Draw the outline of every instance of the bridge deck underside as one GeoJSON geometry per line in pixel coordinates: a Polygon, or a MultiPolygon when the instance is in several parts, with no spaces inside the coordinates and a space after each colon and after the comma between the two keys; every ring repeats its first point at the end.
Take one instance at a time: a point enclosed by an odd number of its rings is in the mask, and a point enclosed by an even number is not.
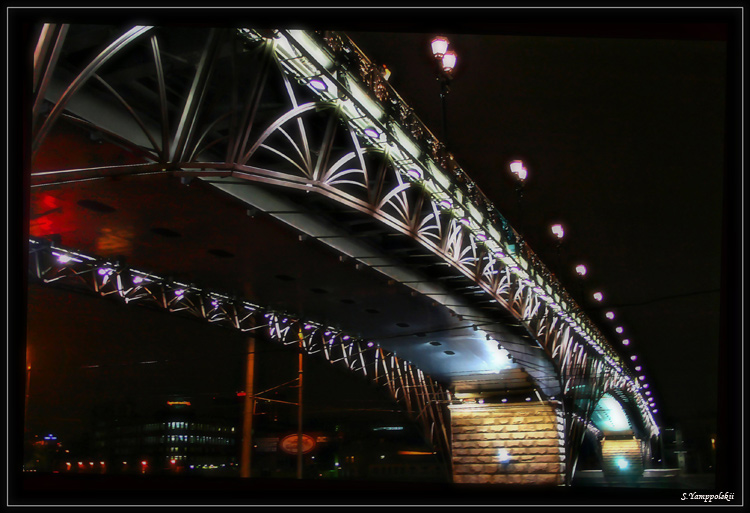
{"type": "MultiPolygon", "coordinates": [[[[284,214],[340,226],[359,247],[397,263],[397,267],[440,285],[471,304],[473,284],[450,273],[436,258],[417,248],[405,237],[388,234],[377,222],[360,213],[342,211],[312,194],[284,192],[285,201],[299,213],[260,212],[248,216],[250,205],[198,179],[186,184],[178,176],[156,174],[94,180],[31,189],[30,236],[38,237],[59,236],[61,245],[107,258],[123,257],[129,265],[246,299],[263,306],[297,314],[377,342],[418,365],[423,371],[447,384],[489,388],[529,388],[531,380],[519,369],[524,365],[540,367],[541,352],[530,347],[496,308],[493,313],[496,324],[481,329],[495,333],[518,358],[517,364],[505,360],[498,369],[496,342],[490,343],[472,327],[478,321],[453,315],[450,309],[412,291],[407,284],[389,282],[395,263],[379,269],[355,265],[356,259],[341,259],[336,238],[316,240],[276,219],[284,214]]],[[[85,131],[62,125],[46,144],[37,169],[58,169],[134,159],[125,149],[93,142],[85,131]]]]}

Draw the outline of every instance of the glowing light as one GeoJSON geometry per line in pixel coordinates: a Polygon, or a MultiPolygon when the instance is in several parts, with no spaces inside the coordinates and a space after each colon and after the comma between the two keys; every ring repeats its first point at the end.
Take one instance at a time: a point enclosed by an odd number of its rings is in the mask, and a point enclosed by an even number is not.
{"type": "Polygon", "coordinates": [[[658,409],[654,408],[653,411],[653,413],[658,413],[658,409]]]}
{"type": "Polygon", "coordinates": [[[433,54],[436,58],[442,58],[445,53],[446,53],[449,43],[448,39],[441,36],[436,36],[431,42],[431,47],[433,54]]]}
{"type": "Polygon", "coordinates": [[[635,369],[637,372],[642,370],[642,368],[639,364],[639,366],[636,366],[635,369]]]}
{"type": "Polygon", "coordinates": [[[498,450],[498,458],[499,462],[503,464],[507,464],[511,462],[511,457],[507,449],[502,448],[498,450]]]}
{"type": "Polygon", "coordinates": [[[615,328],[615,330],[618,334],[622,334],[624,330],[622,326],[619,326],[615,328]]]}
{"type": "Polygon", "coordinates": [[[58,256],[57,260],[61,263],[66,263],[72,260],[72,256],[71,258],[70,256],[65,254],[62,254],[58,256]]]}
{"type": "Polygon", "coordinates": [[[453,51],[448,51],[443,55],[442,60],[442,68],[444,72],[449,73],[455,68],[457,61],[457,54],[453,51]]]}
{"type": "Polygon", "coordinates": [[[639,379],[642,381],[646,380],[645,379],[645,375],[641,375],[640,377],[639,375],[639,379]]]}
{"type": "Polygon", "coordinates": [[[528,402],[531,401],[531,397],[526,397],[526,399],[524,399],[528,402]]]}
{"type": "Polygon", "coordinates": [[[309,83],[313,88],[319,91],[323,91],[327,90],[327,86],[325,82],[323,80],[319,79],[311,79],[309,83]]]}
{"type": "Polygon", "coordinates": [[[593,298],[597,301],[601,302],[603,299],[603,294],[600,292],[596,292],[593,294],[593,298]]]}
{"type": "Polygon", "coordinates": [[[350,339],[350,336],[346,335],[341,338],[345,341],[346,341],[350,339]]]}
{"type": "Polygon", "coordinates": [[[375,345],[374,342],[368,342],[367,345],[367,347],[373,347],[375,345]]]}
{"type": "Polygon", "coordinates": [[[564,236],[564,232],[563,228],[561,224],[556,224],[551,226],[551,230],[554,235],[559,239],[562,239],[564,236]]]}
{"type": "Polygon", "coordinates": [[[631,361],[636,361],[637,359],[637,355],[633,355],[630,357],[631,361]]]}
{"type": "Polygon", "coordinates": [[[174,291],[176,296],[180,296],[184,295],[185,291],[184,289],[179,289],[174,291]]]}
{"type": "Polygon", "coordinates": [[[587,272],[587,269],[585,265],[579,264],[581,265],[577,265],[575,269],[578,275],[579,274],[581,276],[585,276],[587,272]]]}
{"type": "Polygon", "coordinates": [[[628,339],[623,339],[622,344],[626,346],[630,344],[630,340],[628,339]]]}
{"type": "Polygon", "coordinates": [[[521,160],[515,160],[510,163],[510,168],[512,173],[516,174],[521,181],[526,179],[528,173],[521,160]]]}
{"type": "Polygon", "coordinates": [[[167,405],[173,406],[174,405],[183,405],[190,406],[191,404],[191,402],[187,401],[167,401],[167,405]]]}
{"type": "Polygon", "coordinates": [[[176,461],[175,459],[171,459],[170,462],[170,463],[174,465],[175,463],[176,465],[176,461]]]}
{"type": "Polygon", "coordinates": [[[644,383],[643,388],[648,388],[649,386],[649,384],[645,384],[644,383]]]}
{"type": "Polygon", "coordinates": [[[504,398],[500,401],[503,403],[507,403],[507,398],[504,398]]]}
{"type": "Polygon", "coordinates": [[[627,468],[629,464],[628,461],[622,458],[618,458],[616,461],[617,466],[622,470],[626,469],[627,468]]]}
{"type": "Polygon", "coordinates": [[[614,319],[615,315],[614,312],[610,311],[605,313],[606,318],[611,320],[614,319]]]}
{"type": "Polygon", "coordinates": [[[369,127],[365,129],[364,128],[364,133],[369,137],[376,140],[380,138],[380,134],[378,130],[373,127],[369,127]]]}
{"type": "Polygon", "coordinates": [[[105,268],[101,268],[98,270],[98,274],[101,276],[105,276],[110,274],[114,271],[113,270],[105,268]]]}
{"type": "Polygon", "coordinates": [[[411,178],[415,180],[421,180],[422,178],[422,174],[418,169],[412,168],[407,171],[407,175],[411,178]]]}

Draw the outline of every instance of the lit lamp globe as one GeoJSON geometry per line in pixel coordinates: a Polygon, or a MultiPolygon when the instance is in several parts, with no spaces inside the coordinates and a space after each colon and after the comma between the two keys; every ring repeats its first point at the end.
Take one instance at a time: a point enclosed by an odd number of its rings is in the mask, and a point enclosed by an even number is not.
{"type": "Polygon", "coordinates": [[[510,163],[510,168],[511,172],[517,176],[519,180],[524,181],[527,177],[528,173],[523,163],[523,161],[519,160],[515,160],[510,163]]]}
{"type": "Polygon", "coordinates": [[[450,74],[456,66],[457,60],[457,54],[453,51],[448,51],[442,56],[441,63],[442,69],[446,74],[450,74]]]}
{"type": "Polygon", "coordinates": [[[442,59],[446,53],[449,43],[447,38],[440,36],[436,36],[431,42],[431,47],[433,54],[436,59],[442,59]]]}

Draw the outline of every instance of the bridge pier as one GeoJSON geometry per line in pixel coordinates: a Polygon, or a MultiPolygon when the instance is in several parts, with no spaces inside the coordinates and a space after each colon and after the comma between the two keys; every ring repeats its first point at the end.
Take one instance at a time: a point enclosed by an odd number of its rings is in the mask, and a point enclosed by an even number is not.
{"type": "Polygon", "coordinates": [[[606,479],[611,482],[632,481],[638,480],[643,474],[644,466],[644,462],[643,445],[641,441],[631,434],[630,435],[610,436],[606,436],[601,440],[602,466],[603,473],[606,479]]]}
{"type": "Polygon", "coordinates": [[[457,483],[481,483],[525,485],[563,485],[565,481],[565,452],[564,419],[557,403],[549,402],[528,403],[496,403],[488,404],[470,403],[450,405],[452,433],[453,480],[457,483]]]}

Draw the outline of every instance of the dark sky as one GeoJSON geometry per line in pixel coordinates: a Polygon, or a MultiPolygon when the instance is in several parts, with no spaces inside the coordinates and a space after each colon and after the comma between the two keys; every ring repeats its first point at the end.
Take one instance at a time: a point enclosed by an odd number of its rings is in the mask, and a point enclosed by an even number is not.
{"type": "MultiPolygon", "coordinates": [[[[721,324],[722,211],[725,181],[738,181],[727,166],[725,122],[727,111],[727,69],[736,78],[735,60],[730,62],[720,26],[662,26],[662,30],[629,30],[626,22],[611,27],[595,23],[500,24],[502,11],[478,11],[482,23],[450,23],[447,29],[425,30],[422,25],[409,23],[357,25],[348,34],[374,62],[386,64],[392,71],[390,82],[438,137],[442,137],[439,89],[429,51],[429,37],[439,32],[448,37],[459,61],[447,106],[449,145],[459,163],[575,297],[600,289],[605,294],[604,308],[614,310],[617,319],[608,322],[601,307],[583,298],[581,303],[609,340],[626,354],[637,353],[661,411],[657,419],[662,424],[698,425],[714,423],[719,409],[719,375],[721,324]],[[529,171],[520,215],[508,161],[523,158],[529,171]],[[560,221],[567,231],[559,262],[548,226],[560,221]],[[576,263],[586,263],[589,273],[582,285],[572,270],[576,263]],[[632,343],[628,349],[618,343],[626,336],[632,343]],[[625,333],[617,336],[613,326],[623,326],[625,333]]],[[[180,338],[165,333],[183,329],[166,315],[160,332],[143,338],[137,325],[125,325],[115,340],[109,340],[93,320],[90,324],[78,315],[62,318],[63,325],[87,325],[87,338],[101,342],[91,352],[92,361],[106,362],[109,354],[122,354],[124,344],[140,343],[136,361],[150,360],[142,355],[180,354],[180,338]]],[[[225,344],[182,355],[186,360],[204,364],[226,352],[234,354],[242,340],[229,334],[225,344]]],[[[205,374],[207,388],[232,392],[230,371],[205,374]]],[[[111,388],[127,391],[129,380],[144,379],[142,374],[123,372],[111,388]]],[[[213,331],[190,322],[192,335],[210,342],[213,331]]],[[[154,371],[147,377],[169,392],[170,385],[154,371]]],[[[99,383],[76,363],[77,375],[94,386],[99,383]]],[[[201,372],[186,362],[181,373],[201,372]]],[[[50,380],[50,394],[62,391],[50,380]]],[[[44,322],[30,311],[29,322],[44,322]]],[[[54,416],[64,418],[66,411],[55,411],[54,416]]]]}

